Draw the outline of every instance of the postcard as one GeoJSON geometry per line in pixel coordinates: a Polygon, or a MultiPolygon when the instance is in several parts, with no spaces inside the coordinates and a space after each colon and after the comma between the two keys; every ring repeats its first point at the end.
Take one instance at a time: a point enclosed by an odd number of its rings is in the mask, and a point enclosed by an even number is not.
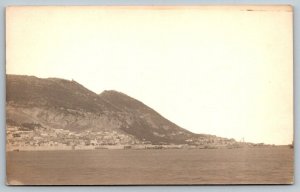
{"type": "Polygon", "coordinates": [[[6,185],[196,185],[241,184],[294,184],[293,93],[293,9],[290,5],[196,6],[11,6],[6,9],[6,185]]]}

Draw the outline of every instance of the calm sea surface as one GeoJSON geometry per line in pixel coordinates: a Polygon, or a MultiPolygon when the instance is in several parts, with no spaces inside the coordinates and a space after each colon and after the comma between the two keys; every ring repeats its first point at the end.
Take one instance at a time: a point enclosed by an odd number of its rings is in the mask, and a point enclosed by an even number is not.
{"type": "Polygon", "coordinates": [[[272,148],[229,149],[179,149],[157,150],[103,150],[69,151],[48,151],[26,152],[7,152],[7,181],[12,184],[45,185],[91,185],[96,184],[100,185],[123,184],[208,184],[290,184],[293,180],[293,150],[288,148],[278,147],[272,148]]]}

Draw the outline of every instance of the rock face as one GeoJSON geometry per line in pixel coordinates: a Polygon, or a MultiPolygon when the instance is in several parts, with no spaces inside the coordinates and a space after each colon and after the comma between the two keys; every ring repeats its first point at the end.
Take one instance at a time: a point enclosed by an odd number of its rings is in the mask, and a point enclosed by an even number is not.
{"type": "Polygon", "coordinates": [[[7,85],[6,102],[7,110],[7,123],[21,124],[28,123],[35,123],[47,128],[64,129],[79,133],[86,130],[95,131],[113,131],[132,136],[141,141],[148,141],[154,144],[165,143],[184,144],[189,139],[198,136],[171,122],[152,109],[141,102],[122,93],[115,91],[105,91],[99,95],[87,89],[75,81],[71,81],[55,78],[42,79],[33,76],[7,75],[6,81],[7,85]]]}

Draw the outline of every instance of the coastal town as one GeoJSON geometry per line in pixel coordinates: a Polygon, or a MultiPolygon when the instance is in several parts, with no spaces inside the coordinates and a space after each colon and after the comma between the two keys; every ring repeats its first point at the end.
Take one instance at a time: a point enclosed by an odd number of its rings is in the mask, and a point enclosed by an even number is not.
{"type": "Polygon", "coordinates": [[[82,132],[73,132],[69,130],[61,129],[55,129],[42,127],[40,124],[30,123],[25,123],[21,125],[7,125],[7,151],[20,151],[43,150],[81,150],[104,149],[170,149],[193,148],[205,149],[228,148],[238,148],[247,146],[247,147],[263,145],[264,144],[255,144],[243,142],[238,142],[233,139],[222,138],[212,135],[203,135],[203,137],[199,136],[196,138],[187,139],[185,144],[161,143],[152,144],[150,141],[144,140],[140,141],[133,136],[116,131],[94,131],[86,130],[82,132]]]}

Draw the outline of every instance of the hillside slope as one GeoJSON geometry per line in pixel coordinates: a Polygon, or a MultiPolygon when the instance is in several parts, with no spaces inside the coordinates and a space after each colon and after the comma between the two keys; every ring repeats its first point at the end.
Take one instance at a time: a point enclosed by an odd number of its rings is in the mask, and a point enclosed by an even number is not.
{"type": "Polygon", "coordinates": [[[115,131],[133,136],[142,141],[149,141],[152,143],[186,143],[186,140],[196,135],[182,128],[171,122],[152,109],[141,102],[122,93],[115,91],[105,91],[99,95],[87,89],[75,81],[71,81],[55,78],[49,78],[43,79],[32,76],[14,75],[7,75],[6,81],[7,85],[6,101],[7,105],[7,118],[8,122],[14,122],[18,124],[27,123],[36,123],[40,124],[44,127],[66,129],[77,132],[87,131],[85,130],[96,131],[102,130],[109,131],[115,131]]]}

